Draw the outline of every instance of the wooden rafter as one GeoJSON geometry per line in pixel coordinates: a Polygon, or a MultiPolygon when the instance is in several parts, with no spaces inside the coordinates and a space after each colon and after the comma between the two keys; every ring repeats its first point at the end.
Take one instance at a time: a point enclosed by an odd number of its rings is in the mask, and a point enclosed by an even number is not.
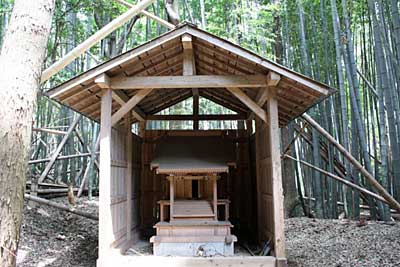
{"type": "Polygon", "coordinates": [[[259,65],[264,67],[282,76],[285,76],[299,83],[311,88],[315,91],[325,95],[329,95],[330,91],[327,87],[314,81],[304,76],[294,72],[279,65],[270,61],[265,60],[258,56],[237,46],[219,38],[198,30],[192,28],[188,28],[187,32],[193,36],[206,41],[212,45],[228,51],[233,54],[239,57],[245,58],[251,62],[255,62],[259,65]]]}
{"type": "Polygon", "coordinates": [[[233,101],[228,101],[228,98],[221,96],[220,95],[217,90],[211,90],[214,92],[212,93],[207,90],[201,90],[199,95],[222,106],[238,113],[246,113],[246,107],[241,105],[241,102],[240,105],[239,105],[233,101]]]}
{"type": "Polygon", "coordinates": [[[172,106],[191,97],[192,95],[190,91],[185,91],[187,92],[181,92],[173,97],[167,98],[169,99],[162,102],[163,104],[157,106],[157,105],[152,109],[149,112],[149,114],[154,114],[172,106]]]}

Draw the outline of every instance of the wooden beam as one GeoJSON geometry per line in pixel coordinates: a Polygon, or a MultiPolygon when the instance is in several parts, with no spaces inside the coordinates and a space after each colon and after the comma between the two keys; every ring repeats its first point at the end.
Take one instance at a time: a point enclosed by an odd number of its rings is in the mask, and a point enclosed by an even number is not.
{"type": "Polygon", "coordinates": [[[196,116],[192,115],[147,115],[145,119],[151,121],[179,121],[190,120],[194,120],[194,119],[207,121],[216,120],[244,120],[246,119],[246,115],[236,114],[203,114],[205,115],[200,115],[196,116]]]}
{"type": "Polygon", "coordinates": [[[267,102],[267,113],[269,124],[268,122],[267,129],[268,133],[267,135],[269,139],[267,143],[269,144],[270,153],[269,162],[270,160],[269,168],[270,174],[268,178],[272,180],[273,212],[273,231],[274,251],[277,259],[282,259],[286,258],[285,253],[284,219],[283,195],[282,178],[281,163],[280,150],[281,152],[280,143],[280,136],[278,110],[278,102],[275,95],[271,94],[267,102]]]}
{"type": "Polygon", "coordinates": [[[266,123],[268,123],[268,119],[265,110],[263,109],[254,102],[248,95],[243,92],[240,88],[233,87],[231,88],[227,88],[228,92],[229,91],[236,97],[252,111],[253,111],[255,115],[256,115],[266,123]]]}
{"type": "Polygon", "coordinates": [[[64,136],[60,143],[57,147],[55,151],[51,157],[51,159],[47,165],[46,165],[45,169],[38,180],[39,183],[43,182],[44,180],[47,176],[59,155],[63,147],[66,143],[69,138],[73,132],[73,131],[77,125],[81,117],[81,115],[78,115],[73,122],[69,128],[67,132],[64,136]]]}
{"type": "Polygon", "coordinates": [[[196,88],[215,88],[238,87],[247,87],[252,88],[265,87],[267,83],[267,78],[263,75],[196,75],[191,76],[142,76],[130,77],[120,76],[111,78],[111,89],[124,89],[128,90],[135,89],[148,89],[152,88],[157,89],[196,88]]]}
{"type": "MultiPolygon", "coordinates": [[[[115,101],[122,106],[127,102],[128,102],[130,98],[122,91],[120,90],[113,90],[113,92],[112,96],[115,101]]],[[[139,121],[144,121],[144,119],[146,115],[140,108],[136,106],[131,111],[133,116],[139,121]]]]}
{"type": "Polygon", "coordinates": [[[390,206],[391,206],[395,209],[400,212],[400,205],[386,190],[374,177],[374,176],[367,171],[361,164],[361,163],[354,158],[341,144],[337,142],[333,136],[332,136],[307,114],[303,114],[302,117],[311,125],[322,135],[340,151],[358,171],[362,172],[361,173],[376,190],[382,197],[386,199],[390,206]]]}
{"type": "MultiPolygon", "coordinates": [[[[168,28],[169,29],[174,29],[175,27],[176,26],[171,23],[168,23],[170,22],[164,20],[159,17],[152,14],[144,10],[143,9],[140,13],[154,20],[160,24],[168,28]]],[[[115,1],[129,8],[135,7],[134,6],[134,5],[123,0],[113,0],[115,1]]]]}
{"type": "MultiPolygon", "coordinates": [[[[181,39],[182,39],[182,45],[184,50],[183,53],[183,75],[185,76],[192,75],[196,75],[196,69],[194,53],[193,49],[192,36],[187,34],[184,34],[181,39]]],[[[197,88],[192,88],[193,103],[192,108],[193,106],[193,129],[198,131],[199,127],[199,121],[198,117],[199,113],[199,92],[197,88]]]]}
{"type": "Polygon", "coordinates": [[[121,107],[116,113],[112,115],[111,121],[111,125],[113,126],[128,112],[133,108],[144,98],[153,90],[151,89],[144,89],[146,90],[141,90],[136,93],[131,99],[122,106],[121,107]]]}
{"type": "Polygon", "coordinates": [[[129,21],[129,20],[155,1],[156,0],[143,0],[138,2],[135,6],[131,8],[126,12],[118,17],[102,28],[93,35],[80,44],[69,52],[63,57],[48,68],[42,73],[41,79],[41,83],[46,81],[61,70],[75,59],[81,55],[87,50],[115,30],[121,26],[129,21]]]}
{"type": "Polygon", "coordinates": [[[259,89],[259,91],[256,98],[256,103],[261,107],[263,107],[269,96],[270,88],[271,87],[276,87],[278,84],[281,78],[282,77],[278,74],[270,70],[267,76],[267,87],[259,89]]]}
{"type": "Polygon", "coordinates": [[[112,103],[112,91],[108,88],[104,93],[101,100],[101,121],[99,138],[100,148],[100,159],[99,182],[99,258],[106,257],[109,253],[113,239],[113,220],[111,212],[111,188],[112,184],[111,159],[111,153],[112,145],[111,141],[112,127],[111,121],[112,103]]]}
{"type": "Polygon", "coordinates": [[[101,88],[104,89],[109,89],[110,87],[110,79],[108,75],[104,73],[100,75],[93,81],[101,88]]]}
{"type": "Polygon", "coordinates": [[[281,79],[281,76],[275,72],[273,71],[269,71],[267,75],[267,86],[269,86],[273,87],[278,86],[279,83],[281,79]]]}

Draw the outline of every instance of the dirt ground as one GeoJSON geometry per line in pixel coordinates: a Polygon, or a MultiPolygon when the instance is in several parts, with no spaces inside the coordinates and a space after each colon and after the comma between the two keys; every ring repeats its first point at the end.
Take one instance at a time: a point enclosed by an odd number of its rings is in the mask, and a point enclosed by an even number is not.
{"type": "MultiPolygon", "coordinates": [[[[289,267],[329,267],[343,267],[347,266],[362,267],[378,267],[400,266],[400,223],[391,223],[369,222],[364,226],[358,226],[357,222],[342,220],[319,220],[304,218],[291,218],[286,221],[286,243],[288,262],[289,267]]],[[[49,266],[78,267],[95,266],[97,255],[97,222],[61,211],[54,208],[41,205],[33,208],[25,204],[24,216],[17,262],[17,267],[45,267],[49,266]]],[[[97,214],[98,210],[97,199],[90,201],[84,198],[77,201],[77,209],[97,214]]],[[[67,205],[67,200],[62,198],[52,200],[67,205]]],[[[135,255],[138,251],[133,251],[135,255]]]]}

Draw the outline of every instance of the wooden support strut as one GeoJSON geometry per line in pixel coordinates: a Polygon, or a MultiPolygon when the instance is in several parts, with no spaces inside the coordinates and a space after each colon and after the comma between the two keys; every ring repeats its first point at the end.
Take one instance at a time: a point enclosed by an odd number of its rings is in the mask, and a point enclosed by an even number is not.
{"type": "Polygon", "coordinates": [[[124,115],[132,109],[143,99],[153,90],[151,89],[144,89],[139,91],[127,102],[116,112],[112,115],[111,124],[113,126],[121,119],[122,119],[124,115]]]}
{"type": "MultiPolygon", "coordinates": [[[[108,75],[104,73],[95,78],[95,82],[100,88],[105,89],[109,89],[111,85],[110,79],[108,75]]],[[[127,102],[129,101],[129,98],[123,91],[119,90],[114,90],[112,93],[112,97],[116,102],[122,106],[127,102]]],[[[138,120],[140,121],[144,121],[145,113],[138,107],[134,107],[131,111],[133,116],[138,120]]]]}
{"type": "Polygon", "coordinates": [[[360,162],[355,159],[346,149],[335,140],[333,136],[332,136],[307,114],[303,114],[302,117],[311,125],[322,135],[329,141],[348,159],[350,163],[352,163],[354,167],[360,171],[361,173],[376,190],[389,204],[393,208],[400,212],[400,205],[386,190],[366,169],[362,166],[360,162]]]}
{"type": "Polygon", "coordinates": [[[258,105],[246,94],[239,88],[233,87],[229,88],[226,89],[230,92],[236,97],[243,103],[251,110],[262,120],[266,123],[268,124],[268,119],[264,109],[263,109],[258,105]]]}
{"type": "Polygon", "coordinates": [[[46,81],[61,70],[75,59],[81,55],[87,50],[105,37],[112,32],[127,22],[133,17],[144,10],[148,6],[156,0],[142,0],[135,5],[126,12],[118,17],[102,28],[93,35],[80,44],[44,71],[43,72],[41,78],[41,83],[46,81]]]}

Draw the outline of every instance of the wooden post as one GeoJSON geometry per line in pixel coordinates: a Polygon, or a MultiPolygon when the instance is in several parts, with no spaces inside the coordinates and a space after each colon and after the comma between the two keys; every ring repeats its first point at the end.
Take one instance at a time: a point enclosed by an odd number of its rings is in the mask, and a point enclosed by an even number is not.
{"type": "Polygon", "coordinates": [[[131,117],[128,113],[125,117],[126,139],[126,159],[127,163],[126,174],[126,188],[127,198],[126,211],[126,215],[127,223],[126,221],[127,233],[127,241],[129,242],[131,239],[132,217],[132,172],[133,168],[132,159],[132,146],[133,144],[131,128],[131,117]]]}
{"type": "Polygon", "coordinates": [[[112,241],[113,243],[113,230],[111,208],[110,209],[111,201],[111,136],[112,130],[111,123],[112,101],[112,90],[105,89],[101,101],[101,114],[100,137],[100,167],[99,174],[99,216],[99,258],[104,258],[109,254],[112,241]]]}
{"type": "Polygon", "coordinates": [[[267,117],[269,122],[267,126],[270,149],[270,179],[272,179],[273,210],[274,238],[273,236],[275,254],[277,259],[285,259],[284,221],[283,193],[282,182],[280,147],[280,134],[279,129],[278,106],[278,102],[275,95],[276,91],[272,91],[267,102],[267,117]]]}
{"type": "Polygon", "coordinates": [[[217,205],[217,176],[216,176],[214,177],[213,178],[213,204],[214,214],[214,218],[217,222],[218,218],[217,205]]]}
{"type": "Polygon", "coordinates": [[[169,180],[170,184],[170,221],[174,220],[173,219],[173,214],[174,198],[174,180],[172,176],[170,176],[168,180],[169,180]]]}

